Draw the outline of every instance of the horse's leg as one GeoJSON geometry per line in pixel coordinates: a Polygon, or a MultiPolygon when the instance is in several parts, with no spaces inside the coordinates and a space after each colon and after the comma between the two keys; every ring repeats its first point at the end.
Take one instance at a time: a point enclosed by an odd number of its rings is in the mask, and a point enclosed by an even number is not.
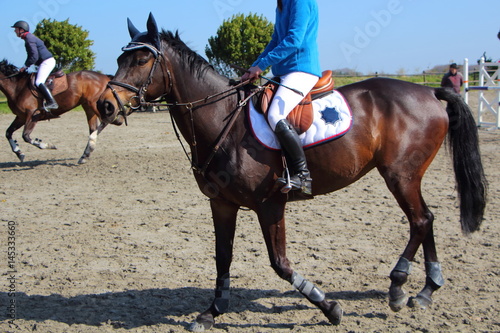
{"type": "MultiPolygon", "coordinates": [[[[257,213],[266,244],[272,268],[283,279],[290,283],[304,296],[313,304],[320,309],[332,324],[336,325],[340,324],[342,318],[343,312],[339,303],[335,301],[328,302],[325,298],[325,294],[316,286],[291,268],[289,261],[286,256],[286,236],[284,212],[285,210],[285,204],[284,200],[280,200],[276,201],[271,198],[261,205],[257,213]]],[[[282,196],[282,194],[277,195],[282,196]]]]}
{"type": "Polygon", "coordinates": [[[96,113],[92,109],[87,106],[83,106],[86,112],[90,135],[89,136],[88,143],[85,149],[83,154],[77,163],[82,164],[86,163],[88,158],[89,158],[91,153],[95,150],[97,138],[98,134],[106,127],[106,124],[99,125],[99,119],[96,113]]]}
{"type": "Polygon", "coordinates": [[[432,227],[431,227],[423,243],[424,256],[425,260],[426,282],[424,287],[416,297],[410,298],[409,306],[414,307],[421,307],[419,308],[424,309],[432,304],[432,296],[433,292],[439,289],[444,283],[444,279],[442,275],[441,265],[438,260],[437,255],[432,227]]]}
{"type": "Polygon", "coordinates": [[[13,133],[17,130],[24,125],[24,122],[19,118],[21,117],[17,116],[8,128],[6,132],[6,137],[8,140],[12,150],[17,156],[21,162],[23,162],[25,157],[24,152],[23,154],[17,142],[18,141],[13,139],[13,133]]]}
{"type": "Polygon", "coordinates": [[[442,279],[440,273],[435,267],[439,267],[434,241],[433,232],[433,223],[434,217],[422,198],[420,187],[421,183],[421,177],[417,177],[410,180],[386,175],[392,173],[382,173],[392,193],[407,216],[410,226],[410,239],[405,249],[398,262],[390,273],[391,284],[389,290],[389,305],[393,311],[399,311],[407,305],[407,295],[401,287],[406,283],[411,270],[411,263],[420,245],[423,244],[424,248],[425,260],[431,264],[426,264],[429,268],[427,272],[428,276],[426,286],[422,291],[419,300],[424,298],[430,303],[431,301],[431,294],[442,285],[442,279]]]}
{"type": "Polygon", "coordinates": [[[226,312],[229,306],[230,268],[233,252],[233,242],[235,233],[236,221],[239,206],[223,199],[216,198],[210,200],[216,239],[216,259],[217,277],[216,282],[215,297],[210,307],[205,311],[197,316],[196,320],[191,325],[190,330],[194,332],[201,332],[210,328],[215,324],[214,318],[226,312]]]}
{"type": "Polygon", "coordinates": [[[35,138],[33,141],[30,136],[35,127],[37,123],[38,122],[33,120],[33,112],[27,112],[27,119],[24,127],[22,136],[24,140],[24,141],[37,147],[41,149],[56,149],[58,148],[54,145],[49,143],[44,143],[41,139],[35,138]]]}

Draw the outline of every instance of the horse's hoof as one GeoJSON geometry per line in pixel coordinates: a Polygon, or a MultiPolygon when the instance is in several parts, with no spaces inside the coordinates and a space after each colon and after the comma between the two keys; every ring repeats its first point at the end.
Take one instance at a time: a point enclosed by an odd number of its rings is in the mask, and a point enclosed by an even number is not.
{"type": "Polygon", "coordinates": [[[78,162],[78,164],[85,164],[87,161],[87,159],[83,157],[81,157],[78,162]]]}
{"type": "Polygon", "coordinates": [[[328,302],[329,306],[327,310],[323,311],[323,312],[328,319],[332,325],[339,325],[341,322],[343,314],[343,311],[341,307],[339,302],[335,301],[330,301],[332,302],[328,302]]]}
{"type": "Polygon", "coordinates": [[[432,304],[432,299],[429,298],[420,294],[415,297],[411,297],[408,302],[408,306],[414,308],[419,308],[423,310],[424,310],[432,304]]]}
{"type": "Polygon", "coordinates": [[[389,301],[389,305],[392,311],[394,312],[398,312],[400,311],[407,305],[408,301],[408,297],[405,294],[400,297],[396,299],[390,299],[389,301]]]}
{"type": "Polygon", "coordinates": [[[22,161],[23,163],[25,156],[25,154],[22,153],[18,155],[18,157],[21,163],[22,161]]]}
{"type": "Polygon", "coordinates": [[[192,332],[203,332],[210,329],[213,325],[214,324],[213,322],[201,321],[196,320],[190,325],[189,330],[192,332]]]}

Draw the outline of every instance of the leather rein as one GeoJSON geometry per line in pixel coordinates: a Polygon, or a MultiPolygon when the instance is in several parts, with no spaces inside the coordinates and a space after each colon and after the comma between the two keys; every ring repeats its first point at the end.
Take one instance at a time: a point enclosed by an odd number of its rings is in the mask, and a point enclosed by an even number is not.
{"type": "MultiPolygon", "coordinates": [[[[191,146],[196,148],[197,144],[194,126],[193,110],[212,104],[236,93],[239,93],[241,87],[249,84],[250,80],[243,81],[226,90],[213,95],[209,95],[201,99],[189,102],[175,102],[171,103],[163,102],[165,96],[171,92],[173,87],[172,77],[168,66],[165,66],[163,74],[165,80],[165,72],[168,77],[169,89],[158,99],[151,102],[147,102],[144,97],[149,85],[152,83],[153,76],[158,64],[163,68],[163,63],[159,62],[163,57],[162,53],[150,44],[142,43],[134,43],[139,47],[145,47],[152,51],[155,57],[155,61],[152,66],[147,79],[143,85],[139,88],[133,86],[122,82],[110,80],[106,86],[112,91],[120,109],[116,117],[123,115],[127,126],[127,115],[125,106],[133,110],[129,114],[143,107],[155,106],[160,107],[168,107],[166,108],[183,106],[189,111],[191,124],[192,136],[191,146]],[[124,104],[113,87],[113,85],[121,87],[136,93],[136,95],[131,97],[128,103],[124,104]],[[220,99],[213,101],[214,97],[222,96],[220,99]],[[133,106],[132,102],[136,102],[137,106],[133,106]]],[[[173,128],[177,138],[180,143],[187,158],[190,161],[192,170],[204,176],[210,163],[220,148],[221,144],[225,140],[236,121],[238,115],[251,97],[257,93],[263,88],[259,87],[244,98],[239,100],[236,109],[232,112],[232,116],[229,122],[225,127],[217,142],[214,146],[207,160],[201,166],[198,162],[198,158],[197,149],[193,149],[193,158],[191,159],[182,141],[171,112],[170,115],[173,128]]]]}

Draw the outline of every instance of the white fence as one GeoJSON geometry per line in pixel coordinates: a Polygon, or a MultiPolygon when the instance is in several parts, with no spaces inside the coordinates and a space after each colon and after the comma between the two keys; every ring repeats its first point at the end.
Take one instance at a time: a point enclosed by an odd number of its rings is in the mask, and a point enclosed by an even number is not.
{"type": "Polygon", "coordinates": [[[481,127],[490,127],[496,129],[500,128],[500,63],[485,63],[484,58],[481,58],[479,65],[479,81],[478,86],[469,86],[469,69],[468,59],[465,59],[463,68],[464,72],[464,99],[467,104],[469,104],[469,91],[477,91],[478,95],[478,113],[477,124],[481,127]],[[490,90],[497,91],[493,98],[489,100],[488,99],[484,92],[490,90]],[[488,114],[493,114],[495,121],[493,122],[489,122],[485,121],[485,116],[488,114]]]}

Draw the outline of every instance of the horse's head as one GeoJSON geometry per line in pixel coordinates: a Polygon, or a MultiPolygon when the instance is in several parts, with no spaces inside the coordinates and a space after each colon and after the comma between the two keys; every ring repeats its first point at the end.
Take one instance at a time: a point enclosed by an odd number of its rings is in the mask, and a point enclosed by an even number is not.
{"type": "Polygon", "coordinates": [[[109,82],[108,87],[98,101],[98,107],[104,122],[116,124],[121,124],[129,114],[141,107],[141,103],[155,99],[167,93],[167,83],[170,79],[164,75],[161,48],[161,43],[158,28],[155,20],[152,14],[150,14],[147,23],[147,32],[139,32],[128,18],[128,27],[131,38],[131,42],[126,46],[121,49],[125,52],[118,58],[118,69],[113,80],[109,82]]]}

